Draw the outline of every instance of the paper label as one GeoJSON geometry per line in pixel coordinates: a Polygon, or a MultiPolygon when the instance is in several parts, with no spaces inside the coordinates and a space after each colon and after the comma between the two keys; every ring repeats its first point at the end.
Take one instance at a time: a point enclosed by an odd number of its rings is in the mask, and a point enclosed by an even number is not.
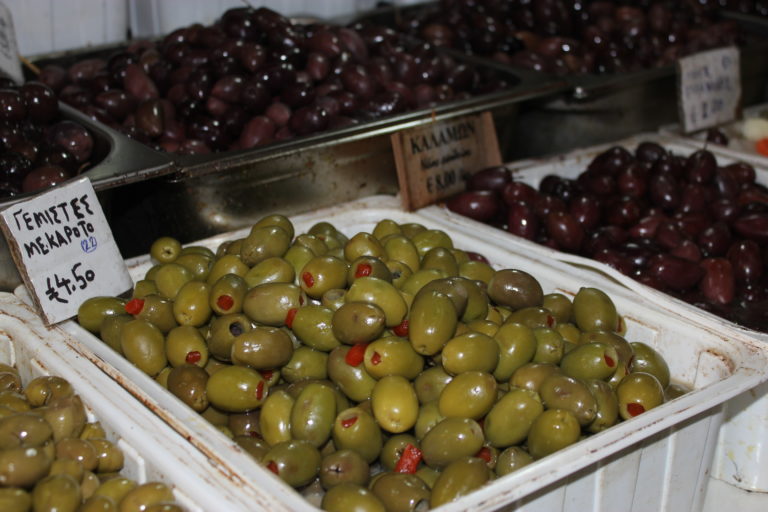
{"type": "Polygon", "coordinates": [[[494,125],[490,112],[441,121],[440,120],[392,134],[391,138],[397,169],[399,185],[404,207],[408,210],[413,210],[430,204],[464,190],[466,177],[486,167],[502,164],[494,125]]]}
{"type": "Polygon", "coordinates": [[[698,53],[678,60],[678,77],[680,113],[684,132],[688,133],[732,121],[739,116],[741,97],[740,52],[735,46],[698,53]]]}
{"type": "Polygon", "coordinates": [[[20,273],[46,324],[51,325],[75,316],[82,301],[95,296],[116,296],[130,289],[132,281],[105,217],[90,180],[84,177],[68,184],[57,186],[26,201],[13,204],[0,213],[0,224],[20,273]]]}
{"type": "Polygon", "coordinates": [[[19,54],[12,17],[10,9],[4,4],[0,2],[0,71],[6,74],[17,83],[20,84],[24,82],[22,67],[18,56],[19,54]]]}

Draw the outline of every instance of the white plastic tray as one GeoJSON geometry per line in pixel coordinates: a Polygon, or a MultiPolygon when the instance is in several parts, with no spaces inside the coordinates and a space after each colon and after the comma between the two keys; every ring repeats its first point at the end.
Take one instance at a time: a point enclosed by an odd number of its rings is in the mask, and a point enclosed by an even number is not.
{"type": "MultiPolygon", "coordinates": [[[[726,421],[721,433],[713,476],[742,489],[763,493],[768,493],[768,430],[768,386],[764,386],[728,403],[726,410],[726,421]]],[[[745,328],[643,284],[603,263],[584,257],[552,249],[494,228],[494,235],[501,243],[517,250],[591,269],[618,282],[649,300],[692,320],[718,331],[733,330],[768,344],[768,334],[745,328]]],[[[508,164],[514,171],[516,180],[523,181],[537,188],[540,182],[546,175],[553,174],[575,179],[597,154],[614,145],[621,145],[631,150],[644,140],[657,141],[672,152],[687,155],[698,149],[688,141],[667,135],[641,134],[629,138],[540,160],[529,160],[508,164]]],[[[486,226],[436,205],[423,209],[420,213],[431,219],[453,225],[459,225],[466,230],[486,229],[486,226]]],[[[739,157],[716,146],[711,145],[707,148],[714,153],[719,164],[727,164],[738,161],[739,157]]],[[[763,166],[755,165],[758,183],[768,184],[768,159],[764,159],[763,166]]],[[[764,498],[768,508],[768,494],[764,498]]]]}
{"type": "MultiPolygon", "coordinates": [[[[545,261],[510,251],[506,240],[492,227],[465,224],[459,219],[441,217],[439,221],[427,215],[403,212],[394,198],[375,197],[292,218],[298,234],[320,220],[328,221],[347,234],[372,230],[377,221],[387,217],[399,222],[418,222],[432,228],[445,229],[457,246],[482,253],[498,267],[524,268],[538,278],[546,292],[557,291],[573,295],[583,286],[597,286],[610,295],[627,321],[629,340],[648,342],[664,355],[676,380],[691,387],[694,391],[495,481],[476,492],[441,507],[441,511],[494,510],[507,505],[530,511],[613,510],[618,508],[632,511],[701,510],[724,402],[768,379],[768,356],[747,337],[737,333],[724,334],[712,328],[685,323],[684,319],[660,308],[651,301],[593,273],[554,261],[545,261]]],[[[259,496],[259,504],[267,510],[317,510],[307,501],[254,461],[236,445],[154,381],[72,321],[61,326],[94,353],[88,357],[166,421],[207,456],[239,477],[244,486],[232,492],[253,492],[259,496]]],[[[132,276],[139,279],[150,265],[147,256],[130,261],[132,276]]],[[[198,242],[212,248],[225,239],[245,235],[246,230],[198,242]]]]}
{"type": "Polygon", "coordinates": [[[237,511],[253,510],[253,502],[245,492],[237,491],[243,487],[238,477],[224,468],[215,467],[199,452],[191,448],[185,440],[109,377],[96,369],[91,362],[93,355],[62,330],[44,326],[39,316],[14,294],[0,292],[0,362],[17,366],[24,384],[41,375],[57,375],[69,381],[84,402],[90,421],[98,420],[110,438],[124,452],[125,466],[121,474],[138,482],[161,481],[172,487],[177,501],[186,511],[197,512],[218,510],[237,511]]]}
{"type": "MultiPolygon", "coordinates": [[[[707,144],[707,149],[715,149],[722,154],[758,166],[764,167],[768,166],[768,157],[759,154],[754,147],[754,142],[743,138],[742,133],[743,120],[752,117],[759,117],[761,113],[768,111],[768,104],[752,105],[743,110],[742,119],[725,124],[718,127],[729,139],[728,147],[712,144],[707,144]]],[[[663,125],[659,130],[660,134],[680,138],[681,142],[700,148],[706,143],[706,130],[700,131],[685,135],[679,124],[663,125]]]]}

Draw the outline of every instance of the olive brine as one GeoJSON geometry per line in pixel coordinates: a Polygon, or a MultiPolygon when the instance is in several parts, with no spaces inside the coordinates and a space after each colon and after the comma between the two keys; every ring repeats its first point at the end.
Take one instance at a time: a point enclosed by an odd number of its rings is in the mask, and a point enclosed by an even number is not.
{"type": "Polygon", "coordinates": [[[161,482],[138,483],[120,474],[124,464],[124,454],[115,441],[111,441],[98,421],[89,422],[84,405],[73,387],[67,380],[57,376],[43,376],[32,379],[24,387],[17,369],[0,363],[0,510],[7,512],[47,511],[68,512],[179,512],[183,510],[175,501],[172,490],[161,482]]]}
{"type": "Polygon", "coordinates": [[[448,234],[417,224],[381,220],[372,231],[346,236],[328,222],[320,222],[296,237],[290,219],[275,214],[259,220],[245,237],[221,244],[214,252],[202,246],[182,247],[173,237],[158,238],[149,251],[156,263],[135,286],[131,298],[95,297],[80,305],[78,322],[203,416],[284,481],[308,495],[319,496],[325,510],[410,510],[417,505],[436,507],[549,454],[663,403],[684,390],[670,383],[670,369],[657,351],[646,344],[627,341],[624,322],[611,299],[601,289],[583,288],[572,298],[560,293],[545,293],[536,278],[521,269],[495,270],[481,255],[455,248],[448,234]]]}

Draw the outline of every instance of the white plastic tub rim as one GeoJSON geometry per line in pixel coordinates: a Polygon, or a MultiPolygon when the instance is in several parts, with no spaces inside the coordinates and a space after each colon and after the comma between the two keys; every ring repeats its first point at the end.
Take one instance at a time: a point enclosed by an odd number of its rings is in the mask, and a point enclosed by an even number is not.
{"type": "MultiPolygon", "coordinates": [[[[668,359],[674,377],[692,386],[694,391],[582,441],[491,483],[479,490],[440,508],[445,511],[474,510],[495,510],[501,506],[514,503],[591,465],[597,465],[619,451],[640,449],[650,437],[676,428],[686,421],[699,415],[714,417],[718,427],[722,403],[768,379],[768,355],[754,344],[751,339],[703,325],[685,325],[685,319],[658,307],[654,302],[595,274],[539,255],[523,256],[498,237],[494,228],[474,225],[468,232],[459,223],[437,220],[430,216],[402,211],[397,200],[391,197],[374,197],[291,218],[299,234],[316,222],[326,220],[347,233],[369,230],[382,218],[391,218],[397,222],[419,222],[429,228],[444,229],[458,246],[482,253],[500,267],[528,268],[549,292],[556,290],[574,294],[580,286],[596,286],[607,292],[624,315],[634,340],[649,342],[668,359]]],[[[156,382],[73,321],[62,323],[60,328],[68,333],[67,342],[81,346],[83,355],[126,389],[185,438],[216,466],[238,478],[245,486],[235,490],[254,494],[253,509],[286,510],[317,510],[269,471],[259,465],[239,447],[156,382]]],[[[134,279],[139,279],[151,264],[147,255],[128,261],[134,279]]],[[[244,235],[246,229],[194,243],[214,248],[222,241],[244,235]]],[[[20,286],[16,293],[24,297],[27,291],[20,286]]],[[[696,441],[703,445],[711,445],[705,437],[696,441]]],[[[705,470],[709,471],[711,460],[704,460],[705,470]]]]}
{"type": "Polygon", "coordinates": [[[38,315],[18,297],[10,293],[0,292],[0,361],[17,367],[25,385],[34,377],[45,375],[57,375],[69,381],[83,401],[90,421],[99,421],[110,439],[122,450],[125,458],[125,467],[120,473],[140,483],[151,481],[162,481],[173,489],[177,503],[189,512],[200,512],[212,510],[243,511],[251,510],[252,498],[238,476],[214,466],[165,423],[155,416],[121,387],[92,364],[93,354],[60,329],[46,327],[38,315]]]}

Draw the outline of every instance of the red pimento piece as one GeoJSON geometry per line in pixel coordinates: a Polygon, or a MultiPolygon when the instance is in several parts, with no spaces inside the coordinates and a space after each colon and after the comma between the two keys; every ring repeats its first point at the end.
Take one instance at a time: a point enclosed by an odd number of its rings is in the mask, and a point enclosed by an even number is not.
{"type": "Polygon", "coordinates": [[[403,321],[392,329],[395,334],[400,337],[407,337],[409,333],[409,323],[407,319],[404,319],[403,321]]]}
{"type": "Polygon", "coordinates": [[[489,448],[484,446],[475,454],[475,457],[480,458],[484,460],[488,463],[492,462],[491,461],[491,452],[489,448]]]}
{"type": "Polygon", "coordinates": [[[628,404],[627,405],[627,410],[629,414],[633,417],[634,417],[644,412],[645,412],[645,410],[644,406],[638,403],[630,403],[628,404]]]}
{"type": "Polygon", "coordinates": [[[198,351],[192,351],[188,353],[187,353],[185,358],[185,362],[189,364],[194,364],[200,361],[201,359],[201,353],[198,351]]]}
{"type": "Polygon", "coordinates": [[[259,372],[265,380],[269,381],[272,377],[274,373],[273,370],[261,370],[259,372]]]}
{"type": "Polygon", "coordinates": [[[309,272],[303,272],[301,278],[302,276],[302,280],[306,286],[306,287],[310,288],[314,286],[315,281],[314,276],[309,272]]]}
{"type": "Polygon", "coordinates": [[[353,366],[359,366],[363,361],[364,357],[364,353],[368,344],[366,343],[359,343],[352,346],[347,353],[345,357],[345,361],[348,365],[353,366]]]}
{"type": "Polygon", "coordinates": [[[348,428],[355,424],[358,418],[357,416],[352,416],[352,417],[344,419],[341,420],[341,424],[343,428],[348,428]]]}
{"type": "Polygon", "coordinates": [[[293,322],[298,310],[297,308],[292,308],[290,309],[289,309],[286,316],[285,323],[288,328],[291,328],[293,322]]]}
{"type": "Polygon", "coordinates": [[[371,360],[371,364],[376,365],[380,364],[382,359],[381,355],[377,352],[374,352],[372,355],[371,360]]]}
{"type": "Polygon", "coordinates": [[[138,298],[134,298],[127,302],[125,306],[125,310],[127,314],[135,315],[139,314],[142,310],[144,305],[145,300],[138,298]]]}
{"type": "Polygon", "coordinates": [[[256,397],[259,401],[263,398],[264,394],[264,390],[265,386],[264,381],[260,381],[257,385],[256,392],[256,397]]]}
{"type": "Polygon", "coordinates": [[[422,451],[410,443],[408,443],[405,447],[395,466],[394,471],[396,473],[404,473],[415,474],[422,458],[422,451]]]}
{"type": "Polygon", "coordinates": [[[615,362],[608,354],[604,354],[604,359],[608,367],[614,367],[616,363],[615,362]]]}
{"type": "Polygon", "coordinates": [[[234,299],[229,295],[224,295],[218,296],[216,303],[219,308],[225,311],[229,310],[234,304],[234,299]]]}
{"type": "Polygon", "coordinates": [[[370,276],[373,270],[371,265],[366,263],[361,263],[356,267],[355,277],[357,278],[370,276]]]}
{"type": "Polygon", "coordinates": [[[267,465],[266,467],[275,474],[279,476],[279,470],[277,465],[275,461],[270,461],[267,465]]]}
{"type": "Polygon", "coordinates": [[[551,328],[553,327],[556,321],[554,317],[551,315],[547,315],[546,322],[548,327],[551,328]]]}

